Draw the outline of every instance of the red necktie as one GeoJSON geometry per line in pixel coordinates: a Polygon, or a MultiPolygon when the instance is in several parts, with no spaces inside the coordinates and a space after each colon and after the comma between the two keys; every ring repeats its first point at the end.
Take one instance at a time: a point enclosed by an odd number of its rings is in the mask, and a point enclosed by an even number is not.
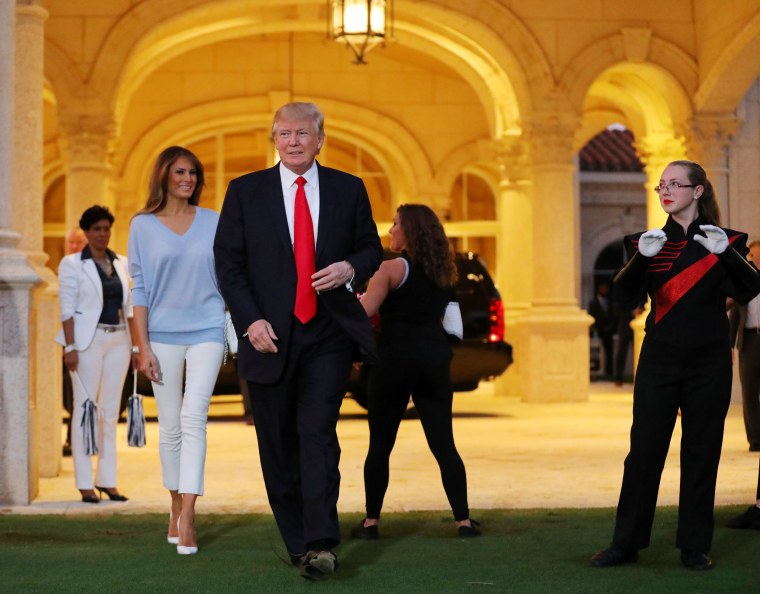
{"type": "Polygon", "coordinates": [[[304,188],[306,181],[304,177],[298,177],[296,181],[297,187],[295,199],[294,220],[294,252],[297,274],[297,284],[294,314],[304,325],[316,314],[316,293],[312,286],[312,281],[311,277],[315,271],[314,232],[312,220],[304,188]]]}

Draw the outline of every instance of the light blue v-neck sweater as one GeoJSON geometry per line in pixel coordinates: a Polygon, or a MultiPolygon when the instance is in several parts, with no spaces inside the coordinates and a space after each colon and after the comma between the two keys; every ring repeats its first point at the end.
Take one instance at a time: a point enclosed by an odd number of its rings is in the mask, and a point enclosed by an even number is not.
{"type": "Polygon", "coordinates": [[[224,303],[218,287],[214,264],[213,245],[219,214],[211,210],[196,206],[196,214],[192,224],[185,234],[180,236],[161,223],[154,214],[136,215],[131,222],[128,245],[129,271],[133,281],[132,294],[133,305],[147,307],[149,337],[152,342],[182,345],[216,342],[223,343],[224,303]]]}

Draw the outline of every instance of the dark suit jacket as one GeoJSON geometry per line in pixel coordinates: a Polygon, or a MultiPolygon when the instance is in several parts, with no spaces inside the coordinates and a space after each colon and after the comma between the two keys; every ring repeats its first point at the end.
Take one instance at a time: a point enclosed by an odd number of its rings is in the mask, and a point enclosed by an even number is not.
{"type": "Polygon", "coordinates": [[[602,307],[599,297],[595,296],[590,302],[588,308],[588,313],[593,317],[595,321],[592,327],[597,332],[600,337],[611,336],[617,330],[617,319],[614,313],[613,303],[612,299],[607,298],[607,308],[602,307]]]}
{"type": "MultiPolygon", "coordinates": [[[[278,354],[258,353],[246,338],[240,341],[238,356],[238,372],[247,380],[267,384],[276,383],[282,374],[289,347],[297,280],[292,243],[288,229],[278,164],[272,168],[244,175],[230,182],[219,220],[214,248],[216,267],[220,287],[239,337],[255,321],[263,318],[271,324],[277,337],[278,354]]],[[[347,260],[355,270],[354,285],[363,284],[377,269],[382,259],[382,249],[365,187],[361,179],[343,172],[318,165],[320,209],[315,257],[317,271],[335,262],[347,260]]],[[[353,292],[340,288],[318,294],[318,302],[354,340],[364,358],[371,360],[376,357],[372,331],[367,315],[353,292]]]]}
{"type": "Polygon", "coordinates": [[[746,324],[747,312],[747,306],[736,304],[729,312],[730,345],[738,350],[742,350],[743,340],[743,330],[746,324]]]}

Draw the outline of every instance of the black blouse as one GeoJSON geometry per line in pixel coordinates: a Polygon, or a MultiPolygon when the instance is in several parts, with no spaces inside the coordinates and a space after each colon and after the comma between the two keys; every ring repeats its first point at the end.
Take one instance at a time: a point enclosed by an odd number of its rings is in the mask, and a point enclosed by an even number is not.
{"type": "MultiPolygon", "coordinates": [[[[113,262],[116,258],[116,254],[110,250],[106,250],[106,255],[112,263],[111,275],[107,275],[96,262],[95,265],[99,275],[102,284],[103,296],[103,308],[99,319],[99,323],[116,325],[124,322],[121,313],[123,298],[123,288],[121,280],[113,266],[113,262]]],[[[88,245],[82,251],[82,260],[93,258],[88,245]]]]}

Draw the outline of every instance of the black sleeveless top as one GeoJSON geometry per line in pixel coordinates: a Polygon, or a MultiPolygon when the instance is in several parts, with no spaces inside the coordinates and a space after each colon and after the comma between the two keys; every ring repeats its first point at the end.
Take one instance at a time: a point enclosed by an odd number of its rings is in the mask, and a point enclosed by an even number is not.
{"type": "Polygon", "coordinates": [[[422,267],[415,263],[405,252],[401,255],[409,264],[408,274],[404,283],[397,289],[390,292],[379,309],[381,324],[381,340],[384,335],[391,334],[395,336],[408,332],[413,336],[446,339],[441,322],[447,304],[455,299],[453,287],[439,288],[425,273],[422,267]]]}

